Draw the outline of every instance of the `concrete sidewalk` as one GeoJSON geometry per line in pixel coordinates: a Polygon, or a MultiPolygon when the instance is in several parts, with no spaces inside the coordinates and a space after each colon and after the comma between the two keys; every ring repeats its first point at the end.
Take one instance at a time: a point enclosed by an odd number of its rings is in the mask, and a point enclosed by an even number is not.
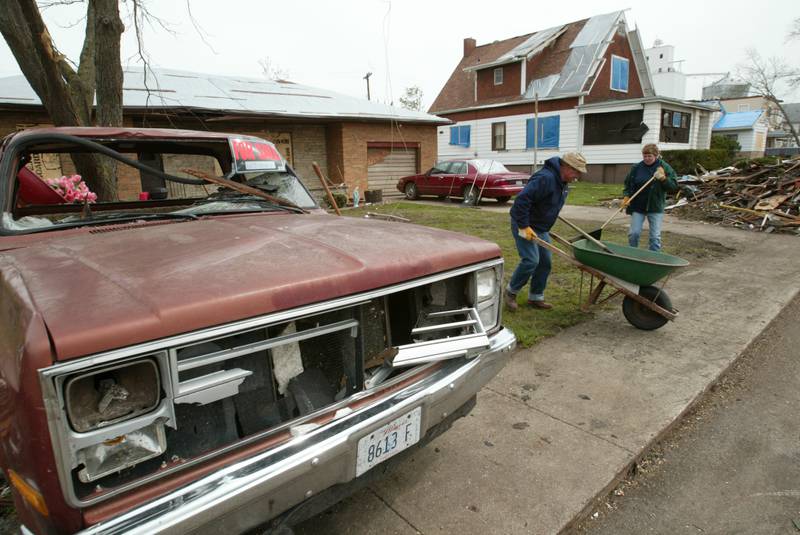
{"type": "MultiPolygon", "coordinates": [[[[656,331],[640,331],[627,324],[619,305],[532,348],[518,351],[501,374],[479,394],[477,409],[384,480],[307,523],[317,533],[471,533],[546,534],[563,532],[589,511],[596,497],[605,496],[630,467],[704,392],[794,296],[800,286],[800,237],[753,233],[667,217],[665,231],[690,234],[734,248],[738,252],[722,260],[688,268],[671,279],[668,287],[672,302],[680,311],[679,319],[656,331]]],[[[602,208],[566,207],[564,215],[579,220],[605,221],[612,211],[602,208]]]]}

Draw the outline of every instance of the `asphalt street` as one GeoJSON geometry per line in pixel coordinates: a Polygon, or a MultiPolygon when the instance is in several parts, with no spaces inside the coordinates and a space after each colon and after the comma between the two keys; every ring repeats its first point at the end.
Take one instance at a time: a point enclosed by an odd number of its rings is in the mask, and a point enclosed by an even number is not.
{"type": "Polygon", "coordinates": [[[600,505],[595,519],[587,521],[579,531],[584,535],[667,534],[766,534],[800,533],[800,361],[797,350],[800,346],[800,298],[796,297],[751,346],[710,394],[643,463],[644,469],[612,492],[610,499],[600,505]]]}

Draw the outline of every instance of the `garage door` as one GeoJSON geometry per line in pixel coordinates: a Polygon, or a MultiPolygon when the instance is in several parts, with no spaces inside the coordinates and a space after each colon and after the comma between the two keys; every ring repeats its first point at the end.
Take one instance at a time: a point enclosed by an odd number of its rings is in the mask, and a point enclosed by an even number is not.
{"type": "Polygon", "coordinates": [[[368,148],[368,183],[371,190],[377,189],[382,190],[384,198],[402,196],[402,194],[396,187],[398,180],[402,177],[415,174],[417,167],[416,150],[389,148],[368,148]]]}

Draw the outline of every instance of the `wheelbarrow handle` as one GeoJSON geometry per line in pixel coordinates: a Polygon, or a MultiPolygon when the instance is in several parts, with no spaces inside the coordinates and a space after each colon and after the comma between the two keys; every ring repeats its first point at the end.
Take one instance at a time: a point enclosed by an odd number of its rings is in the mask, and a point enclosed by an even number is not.
{"type": "MultiPolygon", "coordinates": [[[[650,185],[656,177],[654,175],[629,198],[629,203],[636,197],[646,188],[650,185]]],[[[626,208],[626,205],[621,205],[611,216],[600,228],[600,230],[603,230],[620,212],[626,208]]]]}
{"type": "Polygon", "coordinates": [[[610,254],[616,254],[603,243],[595,238],[585,231],[573,223],[563,217],[564,216],[559,215],[558,218],[566,224],[571,227],[575,230],[579,232],[583,237],[589,240],[599,247],[604,251],[610,254]]]}

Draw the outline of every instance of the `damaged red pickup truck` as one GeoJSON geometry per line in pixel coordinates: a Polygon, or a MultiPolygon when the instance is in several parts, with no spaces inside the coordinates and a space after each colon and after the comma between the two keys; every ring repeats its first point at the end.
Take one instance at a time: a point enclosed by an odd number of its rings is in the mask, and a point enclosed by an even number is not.
{"type": "Polygon", "coordinates": [[[23,131],[5,138],[0,151],[2,220],[0,228],[0,465],[11,488],[23,533],[239,533],[253,528],[282,529],[321,511],[391,465],[401,470],[403,456],[432,438],[473,407],[477,391],[501,369],[515,344],[515,336],[501,325],[502,258],[497,245],[455,233],[399,223],[331,216],[322,211],[289,165],[269,141],[232,134],[150,129],[54,128],[23,131]],[[84,180],[94,172],[103,180],[84,180]]]}

